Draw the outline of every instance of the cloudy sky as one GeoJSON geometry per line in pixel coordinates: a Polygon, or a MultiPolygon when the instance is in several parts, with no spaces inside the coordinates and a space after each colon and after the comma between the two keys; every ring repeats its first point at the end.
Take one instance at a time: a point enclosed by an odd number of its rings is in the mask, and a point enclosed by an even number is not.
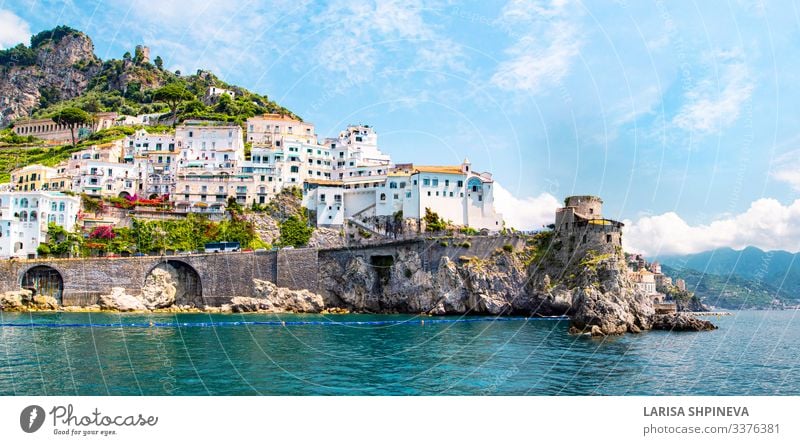
{"type": "Polygon", "coordinates": [[[200,68],[213,70],[225,80],[268,95],[316,125],[320,136],[332,135],[349,123],[371,123],[379,132],[381,146],[398,162],[451,164],[469,157],[476,169],[492,171],[501,188],[495,197],[508,222],[516,228],[536,228],[550,221],[553,209],[568,194],[597,194],[605,199],[605,216],[627,221],[626,247],[650,254],[688,253],[724,246],[800,251],[800,131],[797,108],[800,101],[800,11],[794,2],[730,1],[726,2],[668,1],[415,1],[343,0],[323,3],[304,0],[213,0],[154,2],[139,0],[0,0],[0,48],[28,41],[30,34],[64,23],[91,35],[100,58],[117,57],[143,42],[171,68],[187,73],[200,68]]]}

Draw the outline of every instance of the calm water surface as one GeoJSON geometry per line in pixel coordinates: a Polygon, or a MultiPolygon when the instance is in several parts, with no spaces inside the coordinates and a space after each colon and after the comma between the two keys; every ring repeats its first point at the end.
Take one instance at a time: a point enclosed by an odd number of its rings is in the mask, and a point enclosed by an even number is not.
{"type": "MultiPolygon", "coordinates": [[[[443,394],[552,395],[749,395],[800,394],[800,313],[794,311],[772,312],[740,312],[728,317],[710,317],[721,329],[704,333],[676,333],[652,332],[601,340],[567,335],[567,322],[547,320],[484,321],[467,323],[340,326],[249,326],[144,328],[72,327],[2,327],[0,341],[0,394],[5,395],[397,395],[443,394]]],[[[203,314],[153,315],[52,313],[24,314],[0,312],[1,323],[95,323],[301,320],[365,321],[370,320],[408,320],[410,316],[335,315],[213,315],[203,314]]]]}

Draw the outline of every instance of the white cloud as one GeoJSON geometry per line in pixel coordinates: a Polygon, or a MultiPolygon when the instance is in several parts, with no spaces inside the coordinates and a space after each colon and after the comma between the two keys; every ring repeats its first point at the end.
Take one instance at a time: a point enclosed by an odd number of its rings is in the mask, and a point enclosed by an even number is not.
{"type": "Polygon", "coordinates": [[[411,51],[415,58],[409,66],[413,69],[426,69],[437,70],[450,69],[460,71],[464,69],[460,47],[451,40],[439,34],[431,23],[426,22],[423,12],[434,8],[420,1],[382,0],[367,1],[355,0],[341,0],[333,3],[311,20],[314,24],[325,28],[322,39],[316,47],[314,52],[317,63],[326,70],[341,75],[349,83],[371,80],[377,65],[395,65],[404,59],[405,52],[411,51]]]}
{"type": "Polygon", "coordinates": [[[623,239],[626,250],[647,255],[690,254],[722,247],[730,247],[736,249],[753,246],[766,250],[779,250],[800,251],[800,206],[800,199],[786,206],[771,198],[762,198],[752,203],[748,210],[741,214],[716,220],[708,224],[692,226],[685,222],[680,216],[673,212],[655,216],[644,217],[635,222],[627,221],[623,239]]]}
{"type": "Polygon", "coordinates": [[[499,183],[495,182],[494,191],[494,202],[496,211],[501,213],[507,227],[522,230],[531,230],[540,229],[544,226],[553,223],[555,211],[562,204],[551,194],[544,192],[535,197],[526,197],[520,198],[515,196],[509,191],[502,187],[499,183]]]}
{"type": "Polygon", "coordinates": [[[520,0],[512,0],[505,6],[497,24],[515,34],[517,30],[522,30],[514,44],[506,50],[508,58],[500,63],[491,79],[492,84],[506,90],[521,90],[533,93],[538,93],[548,86],[560,82],[569,72],[574,58],[579,54],[581,43],[578,34],[578,26],[571,18],[567,10],[569,2],[562,0],[554,0],[547,5],[540,2],[533,3],[520,0]]]}
{"type": "Polygon", "coordinates": [[[800,191],[800,149],[796,149],[785,153],[774,159],[771,166],[770,176],[775,179],[787,183],[796,191],[800,191]]]}
{"type": "MultiPolygon", "coordinates": [[[[224,78],[227,73],[261,69],[272,61],[274,53],[265,57],[265,53],[277,50],[277,37],[293,32],[293,23],[307,12],[308,0],[283,0],[267,4],[251,0],[205,0],[198,2],[191,0],[179,0],[155,3],[145,0],[116,0],[117,9],[114,13],[135,22],[143,42],[125,42],[132,45],[142,43],[151,46],[151,56],[161,55],[170,70],[179,69],[186,74],[198,69],[208,69],[224,78]]],[[[120,29],[116,38],[129,39],[129,35],[120,29]]],[[[115,53],[110,57],[121,57],[115,53]]]]}
{"type": "Polygon", "coordinates": [[[743,106],[751,97],[754,89],[754,85],[747,66],[740,51],[720,52],[713,56],[715,64],[712,76],[702,79],[685,93],[685,103],[673,120],[676,126],[685,130],[700,133],[715,133],[735,122],[738,118],[743,106]]]}
{"type": "Polygon", "coordinates": [[[31,36],[30,28],[27,22],[22,19],[9,10],[0,10],[0,49],[8,48],[14,46],[19,43],[27,43],[31,36]]]}

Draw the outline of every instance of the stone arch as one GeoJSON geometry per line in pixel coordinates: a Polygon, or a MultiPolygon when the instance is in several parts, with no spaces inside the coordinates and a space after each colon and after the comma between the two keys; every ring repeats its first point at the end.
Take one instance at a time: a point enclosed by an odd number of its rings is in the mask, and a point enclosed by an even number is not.
{"type": "Polygon", "coordinates": [[[145,276],[142,291],[146,305],[160,307],[168,306],[172,304],[179,305],[187,305],[200,307],[204,305],[202,286],[202,281],[200,275],[194,267],[183,261],[170,259],[170,260],[161,261],[153,266],[145,276]]]}
{"type": "Polygon", "coordinates": [[[60,305],[62,302],[64,283],[63,278],[60,272],[52,267],[44,265],[37,265],[26,270],[23,274],[20,280],[20,286],[24,289],[32,290],[34,295],[44,295],[53,297],[60,305]]]}
{"type": "Polygon", "coordinates": [[[118,195],[119,198],[126,199],[130,199],[131,195],[126,191],[121,191],[118,195]]]}

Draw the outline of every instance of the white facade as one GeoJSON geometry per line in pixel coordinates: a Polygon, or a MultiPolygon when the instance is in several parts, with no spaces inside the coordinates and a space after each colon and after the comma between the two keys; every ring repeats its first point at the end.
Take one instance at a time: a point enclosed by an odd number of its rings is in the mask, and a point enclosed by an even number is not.
{"type": "Polygon", "coordinates": [[[50,191],[39,191],[35,192],[0,192],[0,258],[25,257],[35,254],[40,243],[46,240],[48,222],[51,222],[63,227],[68,231],[72,231],[75,225],[80,206],[80,198],[50,191]]]}
{"type": "Polygon", "coordinates": [[[345,221],[344,190],[341,181],[309,180],[304,183],[303,198],[303,206],[316,212],[316,221],[318,226],[342,226],[345,221]]]}
{"type": "Polygon", "coordinates": [[[470,162],[466,160],[459,166],[419,166],[407,165],[400,169],[393,170],[383,186],[376,191],[376,215],[381,216],[389,216],[402,209],[404,218],[421,218],[425,216],[425,209],[429,208],[445,220],[455,225],[497,231],[503,228],[502,217],[494,210],[493,191],[493,181],[489,173],[476,173],[472,171],[470,162]]]}
{"type": "Polygon", "coordinates": [[[212,98],[217,97],[223,95],[228,95],[232,99],[236,96],[234,91],[214,86],[210,86],[207,90],[206,95],[207,97],[212,98]]]}
{"type": "Polygon", "coordinates": [[[178,160],[179,168],[186,167],[191,167],[209,169],[228,169],[233,172],[244,159],[244,144],[242,128],[237,125],[222,123],[199,121],[186,121],[175,129],[175,138],[180,155],[178,160]]]}
{"type": "Polygon", "coordinates": [[[151,134],[144,130],[138,130],[134,135],[125,139],[125,162],[131,164],[135,167],[135,173],[138,184],[135,194],[146,197],[155,195],[160,196],[173,193],[176,185],[176,174],[179,155],[175,136],[167,133],[157,133],[151,134]]]}

